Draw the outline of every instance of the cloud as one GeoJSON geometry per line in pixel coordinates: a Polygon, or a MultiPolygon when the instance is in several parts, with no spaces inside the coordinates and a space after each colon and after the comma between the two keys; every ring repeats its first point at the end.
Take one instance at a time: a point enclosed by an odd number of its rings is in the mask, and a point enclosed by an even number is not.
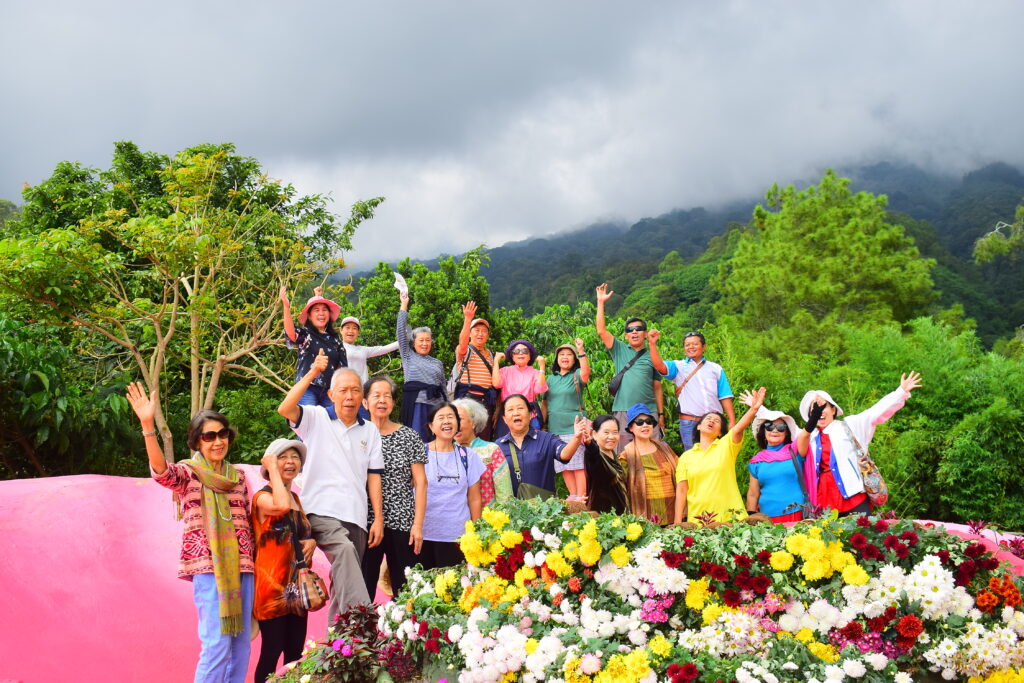
{"type": "Polygon", "coordinates": [[[354,199],[386,195],[377,218],[360,229],[350,261],[357,264],[462,250],[612,218],[631,220],[677,208],[758,196],[771,182],[814,177],[822,168],[887,158],[958,172],[995,159],[1024,163],[1024,128],[1018,124],[1024,92],[1015,86],[1022,65],[1018,32],[1024,7],[1011,1],[974,4],[923,2],[773,3],[447,3],[359,6],[310,2],[286,9],[269,3],[181,3],[161,8],[124,4],[29,3],[15,10],[18,28],[0,67],[0,85],[18,106],[3,108],[0,119],[5,138],[0,197],[11,197],[18,180],[39,181],[62,158],[103,166],[115,139],[131,139],[148,149],[170,152],[198,142],[229,140],[305,192],[332,192],[341,214],[354,199]]]}

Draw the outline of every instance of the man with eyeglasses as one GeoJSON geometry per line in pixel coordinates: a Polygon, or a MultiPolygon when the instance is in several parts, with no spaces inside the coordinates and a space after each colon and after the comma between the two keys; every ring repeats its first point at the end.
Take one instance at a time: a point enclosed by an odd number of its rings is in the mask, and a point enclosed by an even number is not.
{"type": "Polygon", "coordinates": [[[723,433],[731,429],[735,423],[735,415],[733,403],[733,394],[725,373],[721,366],[705,358],[706,340],[702,333],[695,331],[685,334],[684,341],[685,359],[665,362],[660,356],[655,344],[650,345],[653,366],[665,378],[673,381],[679,406],[679,430],[684,452],[694,446],[693,428],[701,417],[711,412],[725,412],[728,424],[723,433]]]}
{"type": "Polygon", "coordinates": [[[641,318],[631,318],[625,323],[625,344],[606,329],[605,304],[613,294],[604,283],[596,287],[597,310],[595,323],[599,336],[612,357],[616,373],[613,383],[618,379],[618,389],[614,394],[612,411],[620,427],[620,449],[633,439],[627,428],[626,412],[637,403],[645,404],[653,415],[657,415],[659,423],[652,434],[653,439],[662,439],[664,430],[663,391],[661,384],[661,375],[651,363],[656,351],[657,334],[649,335],[646,324],[641,318]]]}
{"type": "Polygon", "coordinates": [[[381,436],[376,426],[358,415],[363,396],[361,377],[353,369],[343,367],[335,371],[328,394],[334,404],[337,418],[332,419],[324,407],[298,404],[307,387],[327,366],[327,357],[320,352],[310,369],[291,389],[277,410],[307,446],[306,462],[303,468],[302,499],[317,544],[331,562],[331,598],[327,623],[332,624],[335,616],[351,605],[371,603],[362,574],[361,561],[366,548],[378,545],[383,538],[382,475],[384,471],[381,436]],[[374,521],[367,532],[368,498],[374,512],[374,521]]]}

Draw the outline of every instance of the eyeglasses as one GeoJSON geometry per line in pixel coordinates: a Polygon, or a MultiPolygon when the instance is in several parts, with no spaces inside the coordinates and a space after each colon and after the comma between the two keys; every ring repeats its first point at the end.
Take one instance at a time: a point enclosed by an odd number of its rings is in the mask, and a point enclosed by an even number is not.
{"type": "Polygon", "coordinates": [[[624,329],[626,333],[641,332],[646,331],[646,325],[635,325],[633,326],[628,326],[624,329]]]}
{"type": "Polygon", "coordinates": [[[529,350],[524,347],[517,347],[512,350],[512,355],[529,354],[529,350]]]}
{"type": "Polygon", "coordinates": [[[774,431],[777,432],[783,432],[788,431],[788,427],[784,424],[765,423],[764,428],[766,433],[774,431]]]}
{"type": "Polygon", "coordinates": [[[230,440],[231,436],[231,430],[226,427],[218,431],[210,431],[202,432],[200,435],[201,440],[205,442],[212,442],[218,437],[223,440],[230,440]]]}
{"type": "Polygon", "coordinates": [[[633,421],[633,425],[643,426],[647,425],[649,426],[653,426],[657,424],[657,421],[652,417],[639,417],[633,421]]]}

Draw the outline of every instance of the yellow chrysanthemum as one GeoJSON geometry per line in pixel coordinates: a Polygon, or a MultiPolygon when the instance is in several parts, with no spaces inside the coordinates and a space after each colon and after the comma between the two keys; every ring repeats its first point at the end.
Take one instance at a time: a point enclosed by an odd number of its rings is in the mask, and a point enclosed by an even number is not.
{"type": "Polygon", "coordinates": [[[704,625],[708,625],[715,621],[723,612],[724,608],[720,605],[716,603],[708,605],[702,610],[702,619],[704,625]]]}
{"type": "Polygon", "coordinates": [[[794,638],[800,642],[805,643],[809,643],[815,640],[814,632],[809,628],[801,628],[798,632],[794,634],[794,638]]]}
{"type": "Polygon", "coordinates": [[[833,573],[831,565],[827,560],[819,556],[806,560],[801,568],[801,572],[806,579],[812,581],[830,577],[833,573]]]}
{"type": "Polygon", "coordinates": [[[490,543],[488,549],[490,554],[496,556],[502,553],[505,548],[499,540],[495,540],[490,543]]]}
{"type": "Polygon", "coordinates": [[[977,676],[973,676],[968,679],[969,683],[1024,683],[1024,668],[1016,669],[1008,668],[990,674],[986,677],[977,676]]]}
{"type": "Polygon", "coordinates": [[[513,671],[508,671],[501,679],[499,679],[500,683],[514,683],[517,677],[517,672],[513,671]]]}
{"type": "Polygon", "coordinates": [[[507,513],[490,507],[484,507],[482,514],[482,518],[496,531],[501,531],[504,527],[510,523],[510,519],[507,513]]]}
{"type": "Polygon", "coordinates": [[[573,657],[566,660],[563,666],[563,671],[565,683],[590,683],[592,679],[588,676],[581,673],[579,669],[581,658],[577,657],[573,657]]]}
{"type": "Polygon", "coordinates": [[[598,530],[596,521],[592,519],[586,523],[580,531],[579,537],[581,542],[585,542],[587,540],[596,540],[598,530]]]}
{"type": "Polygon", "coordinates": [[[521,532],[512,530],[505,530],[500,535],[500,541],[502,546],[510,549],[523,542],[523,537],[521,532]]]}
{"type": "Polygon", "coordinates": [[[570,561],[574,561],[578,559],[579,549],[579,543],[575,541],[571,541],[565,545],[562,552],[565,558],[570,561]]]}
{"type": "Polygon", "coordinates": [[[660,659],[667,657],[670,653],[673,645],[663,635],[659,633],[649,640],[647,647],[654,656],[660,659]]]}
{"type": "Polygon", "coordinates": [[[805,534],[800,533],[796,533],[787,537],[785,542],[786,550],[795,555],[802,555],[809,539],[805,534]]]}
{"type": "Polygon", "coordinates": [[[633,541],[639,538],[643,532],[643,526],[638,523],[629,523],[626,528],[626,539],[629,541],[633,541]]]}
{"type": "Polygon", "coordinates": [[[530,637],[526,641],[524,645],[524,649],[527,655],[533,654],[536,650],[540,642],[534,638],[530,637]]]}
{"type": "Polygon", "coordinates": [[[610,550],[609,553],[610,558],[617,566],[622,567],[629,563],[631,555],[628,549],[622,545],[618,545],[610,550]]]}
{"type": "Polygon", "coordinates": [[[579,553],[580,561],[587,566],[593,566],[599,562],[603,551],[601,545],[595,540],[587,540],[582,546],[579,553]]]}
{"type": "Polygon", "coordinates": [[[698,580],[690,581],[685,598],[685,603],[688,608],[695,610],[702,610],[709,595],[709,580],[705,577],[698,580]]]}
{"type": "Polygon", "coordinates": [[[817,657],[827,663],[833,663],[839,660],[839,655],[837,647],[819,642],[810,642],[807,646],[810,651],[817,657]]]}
{"type": "Polygon", "coordinates": [[[561,553],[557,551],[548,552],[545,562],[549,569],[555,573],[559,578],[571,575],[573,572],[571,565],[567,563],[565,559],[561,553]]]}
{"type": "Polygon", "coordinates": [[[846,584],[859,586],[867,584],[869,580],[869,576],[863,568],[856,564],[852,564],[843,568],[842,573],[843,580],[846,584]]]}
{"type": "Polygon", "coordinates": [[[524,566],[516,571],[514,578],[515,585],[521,588],[529,581],[536,579],[537,575],[535,568],[524,566]]]}
{"type": "Polygon", "coordinates": [[[813,526],[809,531],[809,536],[816,539],[820,539],[822,534],[822,528],[818,526],[813,526]]]}
{"type": "Polygon", "coordinates": [[[777,551],[772,553],[769,560],[771,567],[777,571],[788,571],[792,566],[794,562],[794,556],[788,552],[784,551],[777,551]]]}

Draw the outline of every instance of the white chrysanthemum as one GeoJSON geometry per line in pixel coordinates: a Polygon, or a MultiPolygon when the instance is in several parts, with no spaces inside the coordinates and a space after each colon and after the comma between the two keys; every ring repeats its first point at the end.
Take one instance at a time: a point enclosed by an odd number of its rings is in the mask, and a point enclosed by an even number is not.
{"type": "Polygon", "coordinates": [[[904,672],[898,672],[894,678],[894,683],[913,683],[912,677],[908,673],[904,672]]]}
{"type": "Polygon", "coordinates": [[[867,669],[863,663],[859,660],[853,659],[848,659],[843,661],[842,668],[846,675],[852,678],[859,678],[863,676],[867,673],[867,669]]]}
{"type": "Polygon", "coordinates": [[[890,660],[884,655],[878,652],[869,654],[865,657],[865,661],[876,671],[880,671],[886,668],[890,660]]]}

